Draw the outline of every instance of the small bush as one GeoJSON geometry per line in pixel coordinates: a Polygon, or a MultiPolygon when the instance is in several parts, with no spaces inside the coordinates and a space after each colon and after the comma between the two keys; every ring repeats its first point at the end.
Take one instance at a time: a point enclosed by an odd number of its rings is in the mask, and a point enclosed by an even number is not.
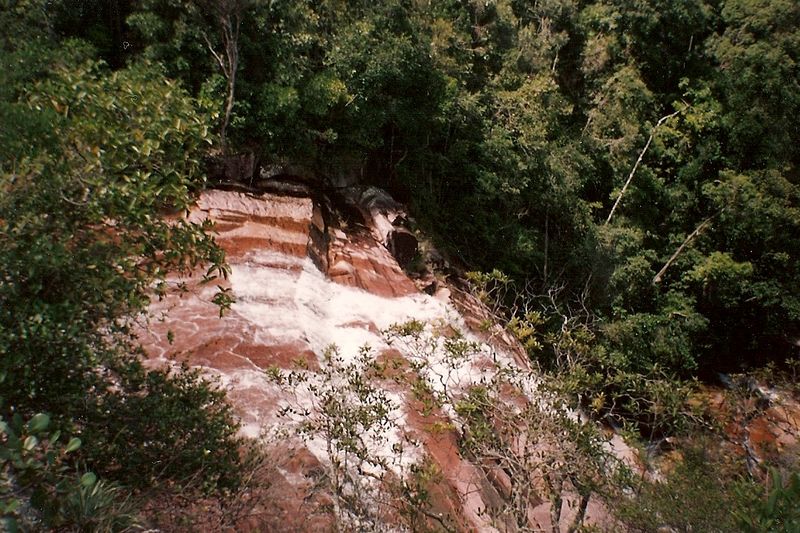
{"type": "Polygon", "coordinates": [[[145,370],[137,360],[131,360],[120,370],[118,390],[102,397],[90,413],[84,433],[87,441],[86,456],[108,477],[138,488],[153,486],[166,479],[180,481],[200,477],[207,492],[222,488],[234,488],[238,482],[240,458],[239,453],[245,444],[245,440],[237,436],[239,425],[222,390],[206,379],[198,371],[182,367],[172,370],[145,370]]]}
{"type": "Polygon", "coordinates": [[[671,471],[667,472],[663,481],[649,481],[641,480],[632,497],[622,497],[616,500],[617,516],[634,531],[651,532],[666,530],[679,531],[728,532],[742,530],[736,513],[748,514],[758,488],[746,479],[746,472],[742,472],[728,464],[720,456],[714,455],[708,446],[712,443],[700,440],[689,443],[671,471]]]}
{"type": "Polygon", "coordinates": [[[752,513],[738,513],[739,523],[744,531],[754,533],[765,531],[787,533],[795,533],[800,532],[800,472],[794,472],[788,475],[782,475],[778,469],[771,469],[769,477],[771,484],[767,493],[756,501],[752,513]]]}
{"type": "Polygon", "coordinates": [[[58,431],[50,432],[50,416],[41,413],[34,416],[26,424],[18,414],[10,422],[0,421],[0,522],[6,531],[49,529],[61,529],[73,531],[109,532],[126,530],[136,524],[130,499],[120,487],[105,480],[99,480],[93,472],[80,473],[72,459],[83,443],[76,437],[63,444],[58,431]]]}

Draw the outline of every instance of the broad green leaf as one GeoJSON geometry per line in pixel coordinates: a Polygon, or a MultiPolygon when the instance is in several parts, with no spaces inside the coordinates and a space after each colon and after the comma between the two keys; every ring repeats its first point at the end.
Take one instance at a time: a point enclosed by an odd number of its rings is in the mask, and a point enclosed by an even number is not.
{"type": "Polygon", "coordinates": [[[30,451],[34,449],[38,443],[39,442],[37,438],[35,436],[31,435],[26,438],[24,442],[23,447],[25,450],[30,451]]]}
{"type": "Polygon", "coordinates": [[[28,430],[32,433],[38,433],[42,431],[46,430],[50,422],[50,418],[47,414],[39,413],[34,416],[28,423],[28,430]]]}
{"type": "Polygon", "coordinates": [[[81,486],[86,487],[90,487],[95,484],[97,480],[97,476],[92,472],[87,472],[81,477],[80,482],[81,486]]]}
{"type": "Polygon", "coordinates": [[[76,437],[73,437],[69,442],[66,447],[65,449],[65,453],[70,453],[80,448],[81,444],[82,444],[80,439],[76,437]]]}

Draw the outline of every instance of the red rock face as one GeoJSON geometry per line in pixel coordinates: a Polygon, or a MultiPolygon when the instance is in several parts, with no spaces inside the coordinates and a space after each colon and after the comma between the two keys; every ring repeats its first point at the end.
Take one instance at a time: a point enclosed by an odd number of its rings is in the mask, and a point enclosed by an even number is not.
{"type": "Polygon", "coordinates": [[[330,265],[327,275],[333,282],[362,289],[372,294],[388,297],[406,296],[418,293],[416,286],[403,272],[387,249],[376,242],[373,236],[364,230],[348,236],[340,230],[335,230],[329,250],[330,265]]]}
{"type": "MultiPolygon", "coordinates": [[[[151,304],[152,320],[140,337],[154,365],[180,360],[218,376],[242,420],[245,435],[265,438],[281,423],[277,411],[291,401],[307,401],[270,378],[275,369],[300,370],[313,377],[323,368],[326,349],[334,343],[348,362],[367,344],[387,372],[376,384],[394,401],[398,429],[384,434],[383,452],[392,456],[398,444],[412,442],[408,457],[391,457],[394,471],[401,477],[411,462],[425,456],[439,474],[429,484],[432,513],[448,516],[451,524],[462,531],[493,531],[482,509],[498,505],[508,481],[500,471],[487,477],[486,469],[470,463],[461,454],[450,413],[425,408],[413,384],[421,378],[399,379],[413,374],[411,362],[420,356],[390,345],[380,332],[392,325],[416,319],[450,331],[467,331],[486,317],[486,311],[469,295],[456,291],[452,302],[446,289],[434,297],[421,293],[399,266],[375,230],[368,227],[329,227],[322,215],[324,210],[309,198],[212,190],[203,193],[188,217],[195,222],[208,218],[216,222],[217,241],[226,252],[232,275],[219,285],[231,289],[237,301],[221,319],[218,308],[210,303],[217,289],[188,279],[189,292],[151,304]]],[[[317,531],[330,525],[330,499],[314,487],[327,460],[324,446],[294,442],[275,449],[280,464],[271,483],[274,509],[239,525],[247,530],[317,531]]],[[[430,386],[462,386],[478,380],[493,368],[498,358],[516,366],[525,365],[524,351],[502,331],[467,334],[483,348],[452,374],[431,376],[430,386]]],[[[531,514],[540,527],[550,528],[543,502],[531,502],[531,514]]]]}
{"type": "Polygon", "coordinates": [[[708,412],[724,429],[727,439],[720,445],[734,455],[739,455],[755,473],[759,474],[758,470],[753,470],[752,467],[765,461],[772,464],[792,464],[800,452],[800,402],[793,392],[781,387],[774,389],[758,387],[759,393],[755,394],[739,390],[727,391],[717,388],[705,386],[701,388],[698,397],[707,406],[708,412]]]}

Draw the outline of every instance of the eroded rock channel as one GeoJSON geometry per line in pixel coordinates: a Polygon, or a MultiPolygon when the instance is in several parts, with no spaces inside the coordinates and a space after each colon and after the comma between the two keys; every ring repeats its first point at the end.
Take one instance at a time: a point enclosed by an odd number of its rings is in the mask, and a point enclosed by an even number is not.
{"type": "MultiPolygon", "coordinates": [[[[391,477],[401,478],[424,467],[429,471],[427,520],[440,520],[450,528],[465,531],[490,531],[498,528],[487,509],[501,507],[508,476],[467,459],[459,448],[457,414],[450,410],[426,404],[421,390],[452,393],[483,382],[501,365],[524,369],[526,362],[523,350],[501,331],[477,328],[489,317],[476,300],[446,281],[414,283],[397,262],[413,259],[417,240],[405,225],[402,207],[379,190],[350,191],[339,199],[348,205],[344,209],[302,187],[286,186],[282,193],[235,190],[208,190],[201,195],[188,217],[192,220],[212,219],[231,268],[229,279],[203,285],[194,280],[170,280],[187,283],[189,291],[151,304],[153,319],[143,341],[152,365],[182,361],[218,377],[241,418],[245,435],[266,440],[276,457],[269,506],[240,527],[253,530],[314,531],[330,528],[332,499],[320,485],[320,477],[333,459],[324,438],[294,438],[292,431],[279,432],[288,423],[302,423],[296,413],[312,413],[320,404],[300,383],[289,387],[274,378],[281,373],[305,376],[305,385],[323,376],[332,345],[337,347],[341,365],[355,364],[365,357],[389,369],[385,378],[372,384],[391,404],[391,424],[365,445],[378,457],[391,477]],[[387,329],[412,322],[426,334],[424,347],[390,342],[387,329]],[[472,346],[469,358],[453,363],[436,338],[451,338],[456,331],[472,346]],[[222,318],[212,300],[218,285],[231,291],[236,301],[222,318]],[[396,378],[415,373],[414,380],[396,378]]],[[[541,498],[529,501],[529,527],[551,529],[549,503],[541,498]]],[[[587,518],[602,521],[602,509],[591,504],[587,518]]],[[[347,378],[332,387],[347,387],[347,378]]],[[[518,529],[510,523],[504,530],[518,529]]]]}

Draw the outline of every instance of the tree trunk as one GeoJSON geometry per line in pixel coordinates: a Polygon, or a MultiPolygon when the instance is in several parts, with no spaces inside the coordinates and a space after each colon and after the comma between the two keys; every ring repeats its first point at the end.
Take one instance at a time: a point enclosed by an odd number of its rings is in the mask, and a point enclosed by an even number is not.
{"type": "Polygon", "coordinates": [[[543,277],[543,283],[545,287],[547,286],[548,272],[549,232],[549,209],[545,215],[545,225],[544,248],[544,254],[543,277]]]}
{"type": "Polygon", "coordinates": [[[573,522],[568,529],[568,533],[575,533],[582,524],[585,517],[589,502],[591,494],[587,493],[582,495],[579,504],[578,508],[577,513],[573,522]]]}
{"type": "Polygon", "coordinates": [[[225,112],[220,130],[220,141],[223,152],[227,152],[227,128],[229,124],[234,102],[235,81],[236,75],[235,70],[234,70],[228,80],[227,86],[228,88],[226,101],[225,112]]]}
{"type": "Polygon", "coordinates": [[[226,79],[226,98],[224,112],[220,130],[220,142],[223,152],[227,152],[227,129],[229,125],[235,98],[235,88],[239,57],[238,52],[238,44],[240,32],[241,18],[244,7],[242,2],[235,0],[219,0],[213,4],[221,35],[222,43],[224,50],[222,54],[218,53],[207,36],[203,34],[204,39],[209,50],[219,66],[226,79]]]}

